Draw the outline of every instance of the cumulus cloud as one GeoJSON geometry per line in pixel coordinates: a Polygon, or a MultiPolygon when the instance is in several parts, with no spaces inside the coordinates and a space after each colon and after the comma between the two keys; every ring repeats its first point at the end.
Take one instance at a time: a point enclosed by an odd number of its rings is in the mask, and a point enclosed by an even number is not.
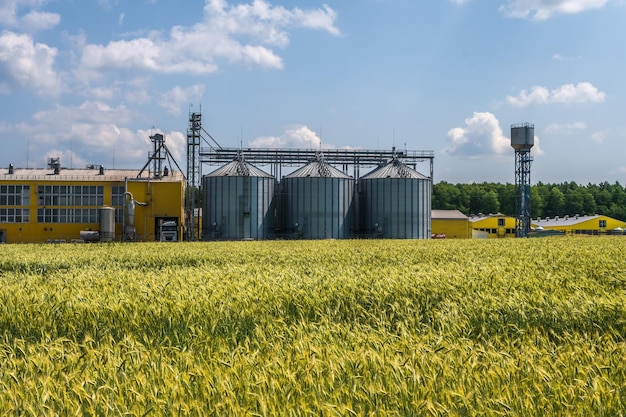
{"type": "Polygon", "coordinates": [[[60,92],[62,88],[60,75],[56,71],[54,67],[56,57],[58,53],[57,49],[41,43],[35,43],[29,35],[5,32],[0,35],[0,74],[3,79],[0,83],[1,89],[11,90],[15,87],[30,88],[44,94],[55,94],[60,92]]]}
{"type": "Polygon", "coordinates": [[[224,0],[207,0],[204,9],[204,17],[202,21],[190,27],[174,26],[167,35],[160,33],[152,33],[148,36],[111,42],[105,45],[85,45],[80,62],[80,70],[83,75],[94,76],[100,72],[112,69],[138,69],[162,73],[176,73],[209,74],[218,70],[218,60],[223,60],[272,69],[280,69],[284,64],[274,48],[285,48],[289,42],[288,30],[292,28],[301,28],[322,30],[334,35],[341,34],[334,23],[337,17],[335,11],[326,5],[317,9],[285,8],[281,6],[274,6],[263,0],[255,0],[251,3],[230,5],[224,0]]]}
{"type": "Polygon", "coordinates": [[[167,110],[170,114],[179,115],[183,109],[188,109],[188,104],[195,102],[201,102],[201,98],[204,92],[204,85],[199,84],[184,88],[177,86],[161,95],[161,99],[157,102],[161,107],[167,110]]]}
{"type": "MultiPolygon", "coordinates": [[[[38,163],[43,163],[47,154],[53,152],[66,157],[72,152],[73,161],[87,161],[91,163],[102,163],[108,165],[112,155],[117,153],[121,160],[132,160],[146,155],[149,148],[147,139],[139,140],[133,132],[121,126],[128,123],[132,118],[128,109],[122,106],[115,108],[101,102],[86,102],[78,106],[57,106],[51,109],[35,113],[29,123],[23,123],[13,127],[13,132],[22,137],[29,137],[32,144],[31,159],[38,163]]],[[[69,166],[69,161],[65,159],[63,163],[69,166]]]]}
{"type": "Polygon", "coordinates": [[[489,154],[496,155],[500,155],[505,153],[510,150],[510,139],[504,136],[498,120],[494,114],[487,112],[475,112],[472,117],[465,119],[465,127],[458,127],[451,129],[448,133],[448,141],[450,145],[443,151],[451,155],[474,157],[484,156],[489,154]]]}
{"type": "Polygon", "coordinates": [[[47,2],[44,0],[3,0],[0,4],[0,25],[16,29],[27,32],[32,32],[49,29],[58,25],[61,19],[60,14],[46,12],[42,12],[37,9],[47,2]],[[23,9],[28,9],[24,13],[23,9]]]}
{"type": "Polygon", "coordinates": [[[249,146],[255,148],[294,148],[309,149],[332,148],[333,144],[323,144],[319,136],[305,125],[294,125],[286,128],[284,132],[279,136],[269,136],[259,137],[249,142],[249,146]]]}
{"type": "MultiPolygon", "coordinates": [[[[59,106],[35,113],[29,122],[11,126],[4,126],[5,134],[30,138],[30,160],[40,166],[44,164],[47,156],[61,156],[63,166],[81,167],[84,163],[101,164],[111,168],[129,167],[135,169],[144,165],[148,160],[148,155],[153,145],[149,139],[155,132],[165,135],[165,144],[178,164],[182,169],[186,151],[186,133],[178,131],[167,132],[157,129],[140,129],[134,130],[127,127],[137,116],[124,106],[111,106],[103,102],[87,101],[77,106],[59,106]]],[[[171,169],[177,169],[174,164],[171,169]]]]}
{"type": "Polygon", "coordinates": [[[537,104],[570,104],[574,103],[603,102],[607,94],[601,91],[588,82],[582,82],[577,84],[567,84],[551,91],[547,87],[539,86],[533,86],[530,91],[523,90],[516,96],[507,96],[506,101],[511,105],[517,107],[524,107],[537,104]]]}
{"type": "MultiPolygon", "coordinates": [[[[513,152],[510,144],[511,142],[509,137],[504,136],[502,129],[496,116],[488,112],[476,112],[470,117],[465,120],[465,127],[458,127],[451,129],[448,133],[447,138],[449,146],[443,151],[450,155],[463,157],[474,158],[484,157],[489,155],[494,156],[505,155],[513,152]]],[[[537,156],[543,155],[539,137],[535,135],[532,153],[537,156]]]]}
{"type": "Polygon", "coordinates": [[[548,1],[544,0],[509,0],[499,8],[504,14],[511,17],[529,19],[540,21],[546,20],[555,16],[565,14],[577,14],[588,10],[602,8],[608,3],[608,0],[552,0],[548,1]]]}

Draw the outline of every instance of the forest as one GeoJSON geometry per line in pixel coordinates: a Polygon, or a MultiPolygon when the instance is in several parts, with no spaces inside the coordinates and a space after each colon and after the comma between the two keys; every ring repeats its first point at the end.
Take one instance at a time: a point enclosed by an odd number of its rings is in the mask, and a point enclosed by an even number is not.
{"type": "MultiPolygon", "coordinates": [[[[566,182],[558,184],[546,184],[539,182],[531,187],[531,218],[561,216],[578,214],[583,215],[601,214],[620,220],[626,220],[626,188],[617,182],[613,184],[606,182],[597,184],[580,185],[574,182],[566,182]]],[[[433,185],[432,209],[458,210],[467,215],[498,213],[509,215],[515,215],[515,184],[488,183],[452,184],[444,181],[433,185]]]]}

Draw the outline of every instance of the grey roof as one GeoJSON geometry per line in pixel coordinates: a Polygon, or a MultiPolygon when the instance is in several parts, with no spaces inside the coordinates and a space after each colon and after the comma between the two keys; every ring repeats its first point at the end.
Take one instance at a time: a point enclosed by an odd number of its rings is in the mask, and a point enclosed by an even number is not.
{"type": "Polygon", "coordinates": [[[283,178],[298,178],[309,177],[332,178],[343,178],[347,179],[352,177],[342,172],[336,168],[324,162],[315,161],[310,163],[287,175],[283,178]]]}
{"type": "MultiPolygon", "coordinates": [[[[54,174],[54,170],[50,168],[14,168],[13,174],[9,174],[9,168],[0,168],[0,181],[8,180],[15,181],[56,181],[60,182],[77,181],[123,181],[126,179],[132,180],[137,179],[140,170],[115,169],[105,169],[101,176],[99,169],[85,169],[61,168],[58,174],[54,174]]],[[[172,182],[179,182],[184,180],[183,174],[178,171],[170,171],[168,176],[163,176],[158,179],[150,179],[155,181],[172,182]]],[[[140,179],[148,180],[148,171],[146,170],[140,179]]]]}
{"type": "Polygon", "coordinates": [[[468,218],[470,222],[474,222],[484,220],[490,218],[503,218],[507,217],[510,218],[514,218],[514,216],[507,215],[500,213],[484,215],[479,213],[478,215],[472,215],[468,218]]]}
{"type": "Polygon", "coordinates": [[[571,226],[587,221],[600,218],[602,216],[595,214],[597,215],[573,216],[569,216],[559,217],[544,219],[531,219],[531,223],[534,225],[544,227],[567,226],[571,226]]]}
{"type": "Polygon", "coordinates": [[[468,217],[458,210],[431,210],[431,218],[434,220],[440,219],[441,220],[468,220],[468,217]]]}
{"type": "Polygon", "coordinates": [[[256,177],[273,178],[273,176],[258,168],[242,160],[235,160],[217,169],[206,175],[208,177],[222,177],[227,176],[238,177],[247,176],[252,177],[256,177]]]}
{"type": "Polygon", "coordinates": [[[402,178],[425,179],[429,179],[428,177],[409,167],[398,160],[394,159],[386,165],[378,168],[362,177],[362,179],[391,178],[402,178]]]}

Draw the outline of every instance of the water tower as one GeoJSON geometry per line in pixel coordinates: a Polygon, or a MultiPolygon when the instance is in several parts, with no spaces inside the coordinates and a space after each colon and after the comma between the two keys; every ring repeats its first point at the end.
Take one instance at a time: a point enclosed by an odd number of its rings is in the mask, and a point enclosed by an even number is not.
{"type": "Polygon", "coordinates": [[[515,151],[515,182],[516,204],[516,237],[527,237],[530,231],[531,211],[530,184],[530,171],[532,159],[529,152],[534,145],[534,124],[524,123],[522,124],[515,124],[511,126],[511,145],[515,151]]]}

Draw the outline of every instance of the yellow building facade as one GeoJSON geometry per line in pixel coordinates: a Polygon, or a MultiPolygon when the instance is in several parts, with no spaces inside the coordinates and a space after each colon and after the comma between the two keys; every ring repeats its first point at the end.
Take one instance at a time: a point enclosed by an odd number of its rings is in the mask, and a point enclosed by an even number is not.
{"type": "Polygon", "coordinates": [[[159,178],[137,178],[139,170],[69,169],[23,169],[10,167],[0,170],[0,242],[9,243],[67,242],[79,240],[90,232],[100,232],[103,208],[111,207],[115,209],[114,220],[114,240],[129,240],[148,241],[159,240],[160,225],[165,221],[175,221],[178,226],[180,241],[184,222],[184,176],[179,172],[172,172],[159,178]],[[129,214],[133,214],[131,224],[129,214]]]}
{"type": "Polygon", "coordinates": [[[515,237],[516,221],[515,217],[508,216],[501,214],[492,214],[494,215],[480,216],[474,216],[469,218],[472,231],[472,237],[477,238],[511,238],[515,237]]]}
{"type": "Polygon", "coordinates": [[[626,222],[602,215],[596,215],[584,216],[575,215],[541,219],[532,220],[531,223],[535,230],[552,230],[564,232],[569,235],[622,235],[626,226],[626,222]]]}
{"type": "Polygon", "coordinates": [[[466,239],[471,237],[471,230],[469,220],[464,214],[457,210],[431,210],[431,220],[432,238],[457,238],[466,239]]]}

